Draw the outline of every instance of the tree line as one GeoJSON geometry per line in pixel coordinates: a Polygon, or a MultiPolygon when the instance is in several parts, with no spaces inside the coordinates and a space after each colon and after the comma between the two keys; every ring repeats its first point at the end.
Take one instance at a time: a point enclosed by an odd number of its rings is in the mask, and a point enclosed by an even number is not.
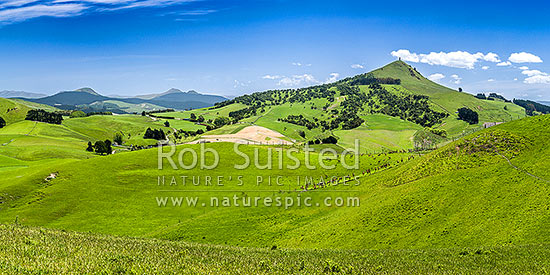
{"type": "Polygon", "coordinates": [[[54,124],[61,124],[63,120],[63,116],[61,114],[52,112],[48,112],[44,110],[40,109],[36,110],[28,110],[25,120],[37,121],[42,122],[54,124]]]}
{"type": "Polygon", "coordinates": [[[514,98],[513,103],[524,108],[526,112],[527,115],[531,116],[537,114],[534,112],[539,112],[543,114],[549,114],[550,112],[550,107],[533,101],[527,100],[515,99],[514,98]]]}

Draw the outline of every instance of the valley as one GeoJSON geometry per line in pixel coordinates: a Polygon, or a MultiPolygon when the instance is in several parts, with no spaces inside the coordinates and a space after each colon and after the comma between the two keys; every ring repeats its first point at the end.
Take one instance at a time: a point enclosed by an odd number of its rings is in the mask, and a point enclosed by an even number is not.
{"type": "MultiPolygon", "coordinates": [[[[527,116],[525,108],[504,100],[483,100],[429,81],[404,61],[396,61],[376,70],[338,81],[304,88],[259,92],[188,109],[157,105],[165,100],[108,98],[87,89],[40,99],[0,99],[0,116],[7,122],[0,132],[0,237],[6,244],[1,251],[0,269],[10,273],[69,272],[143,273],[149,271],[190,273],[442,273],[442,269],[458,273],[537,273],[548,268],[550,173],[549,114],[527,116]],[[26,119],[29,111],[39,109],[63,117],[59,124],[26,119]],[[102,109],[100,113],[61,106],[115,104],[129,112],[122,114],[102,109]],[[478,123],[468,123],[457,112],[462,107],[476,112],[478,123]],[[235,196],[239,203],[251,198],[263,202],[251,207],[237,207],[232,201],[235,196]],[[110,154],[98,153],[95,143],[109,140],[110,154]],[[311,170],[303,164],[293,168],[293,158],[300,163],[316,164],[311,170]],[[218,162],[214,169],[201,168],[202,160],[207,165],[218,162]],[[482,126],[488,122],[503,122],[487,129],[482,126]],[[358,201],[351,207],[339,202],[358,201]],[[269,160],[275,169],[263,168],[269,160]],[[496,260],[506,259],[507,264],[497,265],[496,260]],[[241,155],[256,156],[247,162],[241,155]],[[70,95],[70,102],[58,99],[70,95]],[[232,203],[225,208],[224,197],[232,203]],[[191,151],[197,152],[194,165],[191,151]],[[173,159],[159,156],[170,153],[173,159]]],[[[173,91],[164,95],[166,102],[183,92],[173,91]]]]}

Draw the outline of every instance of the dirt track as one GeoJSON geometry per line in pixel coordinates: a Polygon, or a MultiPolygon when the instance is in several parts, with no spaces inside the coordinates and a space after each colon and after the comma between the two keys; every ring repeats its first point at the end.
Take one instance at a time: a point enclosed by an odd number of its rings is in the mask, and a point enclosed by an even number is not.
{"type": "Polygon", "coordinates": [[[274,145],[278,145],[281,144],[286,145],[290,145],[294,143],[290,141],[284,136],[280,133],[261,126],[248,126],[235,134],[217,135],[204,135],[198,140],[192,142],[190,143],[213,142],[228,142],[244,144],[274,145]]]}

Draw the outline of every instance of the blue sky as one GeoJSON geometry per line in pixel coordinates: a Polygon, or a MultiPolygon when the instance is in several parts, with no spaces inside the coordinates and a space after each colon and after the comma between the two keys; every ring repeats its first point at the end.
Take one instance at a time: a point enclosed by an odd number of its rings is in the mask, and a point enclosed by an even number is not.
{"type": "Polygon", "coordinates": [[[426,76],[444,85],[454,88],[462,87],[466,92],[498,92],[510,98],[527,98],[535,100],[550,100],[550,21],[546,19],[550,5],[542,1],[507,2],[503,1],[464,1],[449,3],[438,1],[378,1],[372,4],[365,1],[210,1],[150,0],[0,0],[0,90],[20,90],[50,94],[63,90],[90,87],[103,94],[133,95],[162,92],[172,87],[229,96],[269,89],[300,87],[334,80],[372,70],[401,57],[426,76]]]}

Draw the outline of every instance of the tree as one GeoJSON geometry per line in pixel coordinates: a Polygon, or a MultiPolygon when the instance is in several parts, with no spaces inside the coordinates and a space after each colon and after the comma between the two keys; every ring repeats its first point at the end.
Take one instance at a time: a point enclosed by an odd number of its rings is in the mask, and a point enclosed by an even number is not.
{"type": "Polygon", "coordinates": [[[191,121],[196,121],[197,118],[195,114],[193,113],[191,113],[190,118],[191,121]]]}
{"type": "Polygon", "coordinates": [[[94,150],[94,148],[91,142],[88,142],[88,146],[86,150],[86,151],[91,152],[95,151],[94,150]]]}
{"type": "Polygon", "coordinates": [[[1,116],[0,118],[0,128],[2,128],[6,126],[6,122],[1,116]]]}
{"type": "Polygon", "coordinates": [[[72,118],[85,117],[87,116],[86,113],[85,113],[82,111],[73,111],[72,113],[71,111],[70,117],[72,118]]]}
{"type": "Polygon", "coordinates": [[[170,127],[170,122],[169,121],[165,121],[164,124],[165,127],[170,127]]]}
{"type": "Polygon", "coordinates": [[[298,135],[303,138],[305,138],[306,134],[303,130],[298,130],[298,135]]]}
{"type": "Polygon", "coordinates": [[[161,129],[154,129],[148,128],[145,133],[143,138],[146,139],[166,140],[166,136],[163,130],[161,129]]]}
{"type": "Polygon", "coordinates": [[[142,111],[141,115],[144,116],[146,116],[146,112],[144,111],[142,111]]]}
{"type": "Polygon", "coordinates": [[[96,141],[93,147],[96,153],[101,155],[106,153],[107,152],[107,148],[105,142],[103,141],[96,141]]]}
{"type": "Polygon", "coordinates": [[[200,115],[197,120],[200,124],[201,123],[205,121],[204,117],[201,115],[200,115]]]}
{"type": "Polygon", "coordinates": [[[214,125],[218,128],[230,123],[230,119],[227,117],[217,117],[213,122],[214,125]]]}
{"type": "Polygon", "coordinates": [[[123,138],[122,134],[117,132],[118,133],[115,133],[113,140],[116,144],[121,145],[123,142],[123,138]]]}
{"type": "Polygon", "coordinates": [[[459,92],[463,92],[463,90],[460,86],[458,89],[459,92]]]}
{"type": "Polygon", "coordinates": [[[459,119],[469,123],[470,124],[477,124],[478,122],[478,116],[477,112],[467,108],[461,108],[459,109],[458,110],[458,115],[459,119]]]}
{"type": "Polygon", "coordinates": [[[107,139],[104,143],[105,143],[105,152],[108,156],[109,155],[112,153],[112,143],[111,141],[107,139]]]}

